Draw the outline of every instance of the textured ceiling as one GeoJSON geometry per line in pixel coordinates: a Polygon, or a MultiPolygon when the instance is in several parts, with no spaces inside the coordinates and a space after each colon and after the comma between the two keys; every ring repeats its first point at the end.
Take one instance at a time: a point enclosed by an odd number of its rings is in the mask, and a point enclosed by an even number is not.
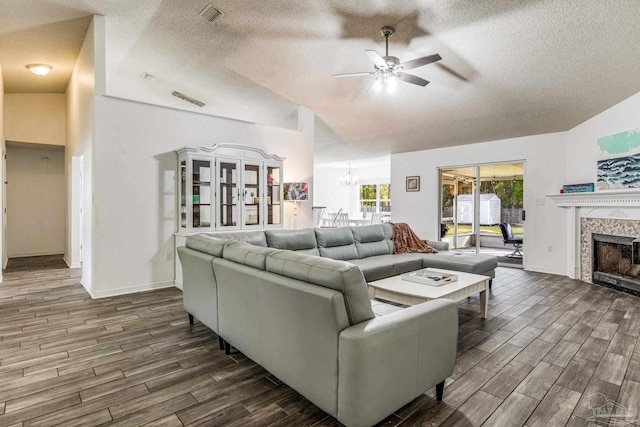
{"type": "MultiPolygon", "coordinates": [[[[379,155],[567,130],[611,106],[640,91],[640,33],[637,29],[640,0],[528,0],[403,0],[285,0],[262,2],[251,0],[214,0],[214,5],[226,14],[213,26],[197,16],[208,2],[199,0],[1,0],[0,5],[0,55],[7,91],[63,91],[64,82],[49,87],[26,85],[16,76],[28,62],[52,62],[45,53],[62,56],[78,50],[83,37],[72,40],[87,24],[86,16],[95,13],[107,16],[107,90],[110,95],[248,121],[296,128],[296,105],[304,105],[316,113],[316,159],[318,163],[374,157],[379,155]],[[398,31],[390,40],[390,53],[402,61],[438,52],[444,60],[412,71],[432,83],[424,88],[400,83],[393,95],[371,91],[371,77],[331,78],[331,74],[373,70],[364,50],[385,51],[380,26],[393,24],[398,31]],[[204,108],[195,107],[170,95],[175,90],[207,103],[204,108]],[[143,72],[153,75],[153,79],[140,79],[143,72]]],[[[71,62],[53,69],[70,70],[71,62]]]]}

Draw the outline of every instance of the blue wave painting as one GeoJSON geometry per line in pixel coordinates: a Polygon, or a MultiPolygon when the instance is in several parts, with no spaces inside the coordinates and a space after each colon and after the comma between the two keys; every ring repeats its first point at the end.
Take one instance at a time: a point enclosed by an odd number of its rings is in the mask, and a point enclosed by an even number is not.
{"type": "Polygon", "coordinates": [[[597,186],[598,190],[637,188],[640,187],[640,154],[637,154],[628,156],[597,161],[597,186]]]}

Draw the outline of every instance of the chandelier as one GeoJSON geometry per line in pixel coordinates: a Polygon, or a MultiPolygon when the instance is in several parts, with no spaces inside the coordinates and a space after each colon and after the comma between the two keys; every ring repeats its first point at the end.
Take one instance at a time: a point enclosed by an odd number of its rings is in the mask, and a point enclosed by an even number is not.
{"type": "Polygon", "coordinates": [[[358,178],[354,175],[351,172],[350,162],[348,165],[348,173],[340,178],[340,185],[343,186],[357,186],[358,184],[358,178]]]}

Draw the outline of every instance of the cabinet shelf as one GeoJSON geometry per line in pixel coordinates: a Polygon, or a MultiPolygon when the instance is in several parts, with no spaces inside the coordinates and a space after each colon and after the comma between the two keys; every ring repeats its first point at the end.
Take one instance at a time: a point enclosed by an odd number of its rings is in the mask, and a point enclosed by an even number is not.
{"type": "Polygon", "coordinates": [[[279,204],[283,198],[283,169],[282,158],[264,152],[254,147],[231,144],[217,144],[212,147],[186,147],[177,151],[178,157],[178,214],[181,232],[189,233],[194,232],[239,229],[279,228],[283,226],[284,213],[283,204],[279,204]],[[266,203],[274,198],[278,203],[266,203]]]}

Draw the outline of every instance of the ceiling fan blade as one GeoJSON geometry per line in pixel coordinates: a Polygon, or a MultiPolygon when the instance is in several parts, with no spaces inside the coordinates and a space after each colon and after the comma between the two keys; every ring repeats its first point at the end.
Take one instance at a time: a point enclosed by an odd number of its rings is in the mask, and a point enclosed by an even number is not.
{"type": "Polygon", "coordinates": [[[439,54],[435,54],[426,56],[407,61],[398,65],[407,70],[413,69],[422,66],[438,61],[442,59],[439,54]]]}
{"type": "Polygon", "coordinates": [[[331,76],[334,77],[348,77],[359,76],[372,75],[376,73],[370,72],[356,72],[354,73],[349,73],[335,74],[331,76]]]}
{"type": "Polygon", "coordinates": [[[383,69],[387,69],[388,65],[382,56],[375,51],[373,50],[365,50],[366,54],[368,55],[370,59],[378,68],[383,69]]]}
{"type": "Polygon", "coordinates": [[[398,75],[399,79],[405,82],[421,86],[425,86],[430,83],[430,82],[420,77],[407,73],[402,73],[398,75]]]}

